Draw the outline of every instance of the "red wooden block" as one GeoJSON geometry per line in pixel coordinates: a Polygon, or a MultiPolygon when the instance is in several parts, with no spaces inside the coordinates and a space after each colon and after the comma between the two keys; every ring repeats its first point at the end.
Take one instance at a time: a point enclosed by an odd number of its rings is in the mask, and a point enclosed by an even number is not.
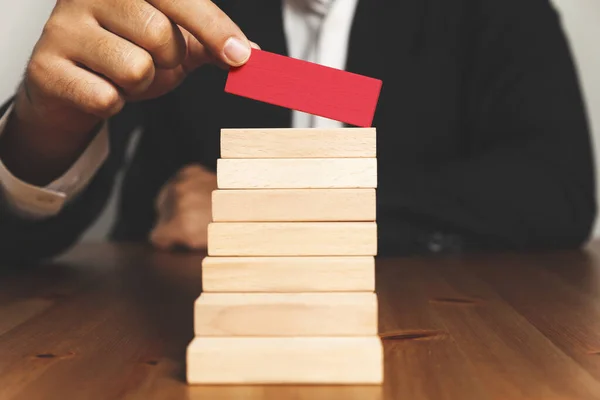
{"type": "Polygon", "coordinates": [[[264,102],[363,127],[371,127],[382,85],[380,80],[268,52],[261,50],[253,49],[249,61],[243,66],[230,69],[225,88],[226,92],[264,102]]]}

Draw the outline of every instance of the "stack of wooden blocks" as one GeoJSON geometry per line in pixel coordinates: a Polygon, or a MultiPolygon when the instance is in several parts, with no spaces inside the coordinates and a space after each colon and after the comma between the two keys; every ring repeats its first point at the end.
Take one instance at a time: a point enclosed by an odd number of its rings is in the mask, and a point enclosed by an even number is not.
{"type": "Polygon", "coordinates": [[[203,292],[195,303],[194,318],[195,338],[189,346],[187,356],[187,379],[190,384],[380,384],[383,380],[383,351],[378,332],[378,304],[375,289],[375,258],[377,251],[376,200],[377,175],[375,128],[343,128],[339,129],[224,129],[221,133],[221,155],[217,167],[218,188],[212,198],[213,221],[208,228],[208,256],[202,261],[203,292]]]}

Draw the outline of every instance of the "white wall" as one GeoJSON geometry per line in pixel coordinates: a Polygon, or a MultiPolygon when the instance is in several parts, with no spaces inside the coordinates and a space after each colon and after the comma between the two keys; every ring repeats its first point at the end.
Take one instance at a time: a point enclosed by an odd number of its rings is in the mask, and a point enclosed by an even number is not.
{"type": "MultiPolygon", "coordinates": [[[[563,23],[576,57],[593,130],[598,166],[598,178],[600,178],[600,0],[553,0],[562,15],[563,23]]],[[[14,91],[21,77],[23,69],[44,24],[54,4],[52,0],[0,0],[0,102],[5,101],[14,91]]],[[[114,201],[102,219],[86,234],[85,239],[97,239],[104,234],[114,201]]],[[[600,237],[600,221],[596,225],[595,234],[600,237]]]]}
{"type": "MultiPolygon", "coordinates": [[[[554,0],[555,5],[561,13],[563,24],[571,43],[575,55],[586,100],[595,143],[598,185],[598,195],[600,199],[600,0],[554,0]]],[[[600,236],[600,217],[596,224],[595,236],[600,236]]]]}
{"type": "Polygon", "coordinates": [[[53,0],[0,0],[0,102],[3,102],[13,94],[16,86],[20,80],[25,66],[33,48],[40,34],[44,24],[50,14],[54,4],[53,0]]]}

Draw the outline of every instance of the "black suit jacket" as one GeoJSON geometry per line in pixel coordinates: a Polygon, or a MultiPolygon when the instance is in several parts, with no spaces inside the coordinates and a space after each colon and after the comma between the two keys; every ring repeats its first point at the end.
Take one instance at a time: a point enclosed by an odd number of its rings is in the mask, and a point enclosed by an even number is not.
{"type": "MultiPolygon", "coordinates": [[[[574,65],[557,15],[547,0],[476,0],[404,0],[400,1],[360,0],[351,32],[347,70],[384,80],[384,84],[374,122],[378,135],[378,217],[380,254],[404,255],[487,250],[579,247],[588,238],[596,213],[594,171],[587,121],[574,65]]],[[[144,132],[132,162],[127,167],[117,221],[110,237],[115,240],[145,241],[155,221],[154,200],[161,185],[186,163],[200,163],[214,170],[219,153],[219,130],[234,127],[290,127],[292,111],[224,93],[226,72],[210,65],[193,73],[176,91],[156,100],[130,105],[110,121],[112,153],[87,190],[55,218],[34,222],[5,217],[0,227],[0,257],[8,258],[28,256],[37,258],[55,255],[70,247],[103,209],[123,157],[129,135],[136,126],[142,126],[144,132]]],[[[263,50],[287,54],[279,0],[228,0],[219,4],[263,50]]]]}

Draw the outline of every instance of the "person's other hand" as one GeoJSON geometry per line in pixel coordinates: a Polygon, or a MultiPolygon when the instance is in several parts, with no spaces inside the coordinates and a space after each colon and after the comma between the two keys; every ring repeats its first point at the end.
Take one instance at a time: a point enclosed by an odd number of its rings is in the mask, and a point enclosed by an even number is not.
{"type": "Polygon", "coordinates": [[[158,215],[157,222],[150,235],[150,242],[158,248],[164,250],[180,247],[192,250],[206,249],[207,243],[207,228],[212,219],[212,193],[217,187],[217,179],[215,174],[198,165],[189,165],[180,170],[176,175],[164,185],[156,199],[156,208],[158,215]]]}

